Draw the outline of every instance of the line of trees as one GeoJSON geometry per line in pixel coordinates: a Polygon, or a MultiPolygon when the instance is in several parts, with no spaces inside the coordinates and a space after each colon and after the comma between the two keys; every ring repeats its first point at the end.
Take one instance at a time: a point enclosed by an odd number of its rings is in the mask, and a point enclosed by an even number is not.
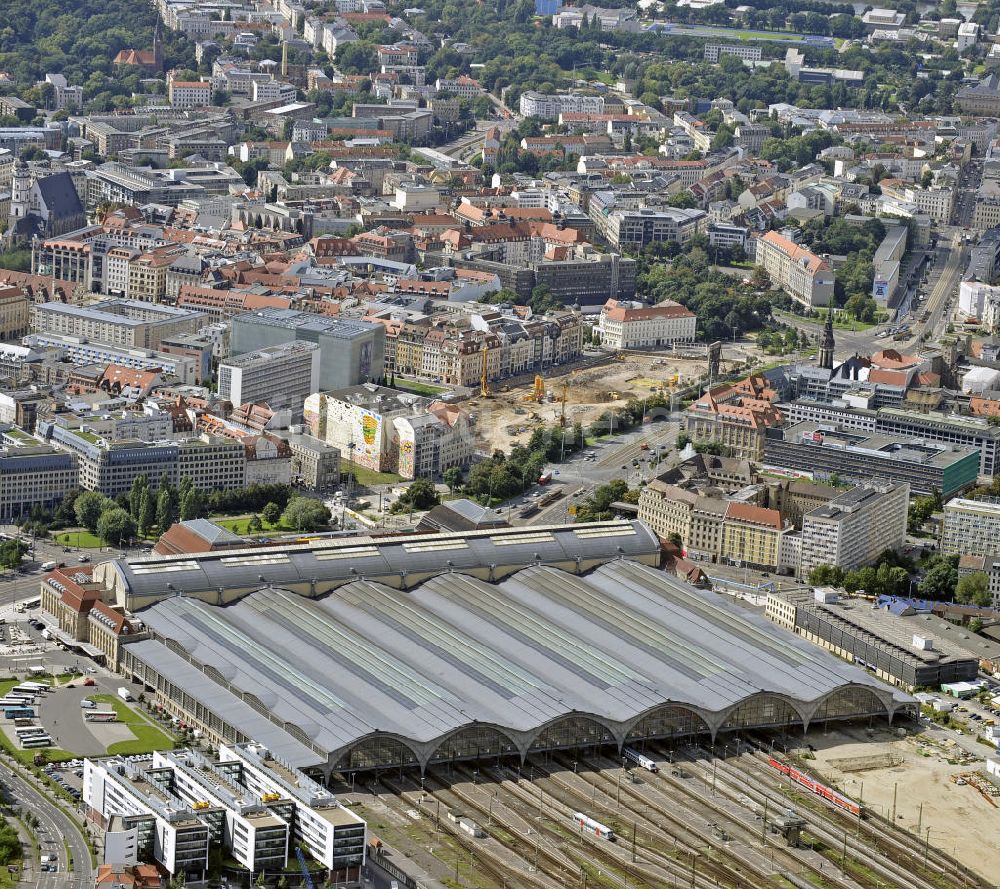
{"type": "MultiPolygon", "coordinates": [[[[74,496],[73,509],[77,524],[100,537],[110,545],[121,545],[133,539],[136,535],[147,536],[154,527],[162,534],[176,521],[205,517],[211,514],[257,512],[272,504],[279,512],[286,509],[291,499],[291,487],[278,484],[252,484],[246,487],[207,492],[195,487],[186,475],[175,488],[167,475],[162,474],[155,489],[146,474],[140,474],[134,479],[129,492],[114,500],[98,492],[84,491],[74,496]]],[[[288,526],[298,530],[299,512],[299,507],[288,526]]]]}
{"type": "Polygon", "coordinates": [[[575,453],[585,447],[584,431],[581,424],[577,423],[570,427],[537,428],[526,445],[517,445],[512,448],[509,455],[498,449],[493,455],[475,464],[470,470],[464,485],[460,480],[460,476],[453,473],[446,473],[445,480],[453,490],[460,490],[467,495],[485,502],[491,498],[506,499],[522,492],[538,479],[547,463],[559,461],[562,456],[575,453]]]}

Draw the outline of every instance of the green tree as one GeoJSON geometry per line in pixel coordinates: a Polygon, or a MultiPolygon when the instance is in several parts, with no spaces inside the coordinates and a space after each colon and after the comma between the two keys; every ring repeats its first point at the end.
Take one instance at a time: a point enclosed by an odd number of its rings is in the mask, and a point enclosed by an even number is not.
{"type": "Polygon", "coordinates": [[[287,505],[282,515],[282,521],[291,528],[297,531],[314,531],[327,527],[331,516],[329,509],[320,501],[307,497],[295,497],[287,505]]]}
{"type": "Polygon", "coordinates": [[[463,471],[459,466],[454,466],[447,469],[443,474],[443,480],[453,494],[461,487],[463,479],[463,471]]]}
{"type": "Polygon", "coordinates": [[[438,504],[440,500],[434,485],[429,479],[419,478],[413,481],[400,496],[391,508],[392,512],[422,511],[427,510],[438,504]]]}
{"type": "Polygon", "coordinates": [[[936,505],[938,501],[933,495],[915,497],[909,506],[908,521],[908,529],[912,534],[920,531],[924,524],[931,516],[935,510],[936,505]]]}
{"type": "Polygon", "coordinates": [[[951,556],[937,555],[928,560],[925,564],[925,572],[918,586],[919,594],[928,599],[941,601],[952,600],[958,581],[958,574],[957,570],[958,556],[951,556]]]}
{"type": "Polygon", "coordinates": [[[205,512],[205,498],[203,493],[198,489],[191,487],[183,497],[180,503],[180,520],[185,521],[202,517],[205,512]]]}
{"type": "Polygon", "coordinates": [[[248,523],[247,529],[249,533],[260,533],[263,529],[261,518],[255,515],[251,517],[248,523]]]}
{"type": "Polygon", "coordinates": [[[270,526],[276,526],[281,518],[282,506],[272,501],[266,504],[261,512],[261,518],[270,526]]]}
{"type": "Polygon", "coordinates": [[[822,586],[841,587],[844,582],[844,571],[839,567],[827,564],[823,564],[815,567],[809,571],[808,580],[811,585],[818,586],[822,586]]]}
{"type": "Polygon", "coordinates": [[[110,502],[108,498],[98,492],[86,491],[78,496],[75,501],[74,510],[77,520],[80,525],[93,533],[97,530],[98,522],[102,513],[110,502]]]}
{"type": "Polygon", "coordinates": [[[0,567],[7,569],[12,569],[17,567],[21,562],[23,557],[28,551],[28,545],[21,540],[16,539],[8,539],[0,542],[0,567]]]}
{"type": "Polygon", "coordinates": [[[143,490],[141,500],[138,521],[138,526],[141,533],[144,536],[148,534],[155,520],[155,510],[153,496],[151,491],[148,487],[143,490]]]}
{"type": "Polygon", "coordinates": [[[134,478],[128,497],[129,506],[129,510],[133,517],[138,520],[140,515],[143,493],[148,490],[148,477],[144,474],[140,474],[134,478]]]}
{"type": "Polygon", "coordinates": [[[157,493],[156,522],[160,534],[165,533],[173,523],[173,503],[170,490],[161,487],[157,493]]]}
{"type": "Polygon", "coordinates": [[[581,503],[577,505],[576,522],[601,521],[612,518],[611,503],[624,500],[629,491],[627,483],[621,479],[617,479],[605,485],[598,487],[581,503]]]}
{"type": "Polygon", "coordinates": [[[134,537],[136,532],[136,522],[127,510],[117,506],[106,510],[102,513],[98,522],[97,531],[98,535],[110,545],[117,546],[123,545],[134,537]]]}
{"type": "Polygon", "coordinates": [[[697,202],[694,196],[690,190],[686,189],[671,196],[668,200],[667,204],[671,207],[685,209],[692,209],[697,207],[697,202]]]}
{"type": "Polygon", "coordinates": [[[981,607],[987,607],[993,602],[989,587],[989,576],[983,572],[972,572],[961,577],[957,582],[955,590],[955,597],[956,601],[981,607]]]}

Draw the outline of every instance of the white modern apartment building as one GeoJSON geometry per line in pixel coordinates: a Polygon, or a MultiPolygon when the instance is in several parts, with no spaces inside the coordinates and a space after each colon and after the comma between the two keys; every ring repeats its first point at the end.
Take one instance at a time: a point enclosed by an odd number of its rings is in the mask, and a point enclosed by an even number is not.
{"type": "Polygon", "coordinates": [[[152,770],[169,770],[171,779],[169,786],[171,793],[208,821],[215,821],[218,825],[215,837],[220,835],[223,845],[238,863],[252,872],[281,870],[287,862],[290,849],[290,832],[288,823],[272,811],[259,796],[234,783],[205,756],[192,750],[155,752],[152,759],[152,770]]]}
{"type": "Polygon", "coordinates": [[[295,769],[284,764],[261,744],[250,743],[230,746],[220,745],[216,768],[228,774],[235,782],[263,799],[281,800],[288,804],[282,807],[291,826],[293,843],[303,846],[311,857],[333,872],[349,871],[363,866],[366,846],[367,825],[358,815],[341,805],[331,792],[295,769]]]}
{"type": "Polygon", "coordinates": [[[543,120],[557,120],[562,113],[581,113],[600,114],[604,113],[604,97],[572,94],[557,94],[547,95],[529,90],[522,94],[520,98],[519,110],[522,115],[536,117],[543,120]]]}
{"type": "Polygon", "coordinates": [[[293,341],[232,357],[219,364],[218,372],[218,389],[220,397],[231,401],[234,406],[263,403],[268,405],[272,410],[289,409],[295,422],[301,419],[305,399],[319,388],[321,350],[317,344],[305,341],[293,341]]]}
{"type": "Polygon", "coordinates": [[[365,855],[367,827],[363,819],[341,805],[335,796],[299,771],[277,760],[264,748],[253,743],[220,748],[216,759],[192,750],[157,752],[151,756],[84,761],[83,800],[88,818],[103,828],[116,845],[123,836],[131,840],[137,860],[157,863],[174,876],[196,881],[204,878],[210,849],[219,848],[252,873],[280,872],[294,860],[296,845],[329,871],[330,880],[349,884],[359,878],[365,855]]]}
{"type": "Polygon", "coordinates": [[[773,281],[798,301],[809,307],[825,307],[831,303],[834,293],[834,274],[830,265],[823,259],[776,232],[769,232],[756,240],[755,263],[765,269],[773,281]]]}
{"type": "Polygon", "coordinates": [[[944,520],[941,544],[941,552],[946,554],[975,555],[994,553],[1000,550],[1000,503],[959,498],[954,498],[944,505],[944,520]]]}
{"type": "Polygon", "coordinates": [[[141,860],[155,862],[171,874],[187,880],[204,880],[207,874],[211,830],[207,821],[168,790],[162,781],[147,775],[135,760],[118,757],[103,761],[85,760],[82,781],[82,798],[87,817],[115,835],[135,831],[136,856],[141,860]]]}
{"type": "Polygon", "coordinates": [[[695,338],[697,318],[695,314],[680,304],[669,300],[654,306],[649,306],[635,302],[620,301],[611,299],[602,308],[598,325],[601,346],[607,350],[654,348],[680,342],[693,342],[695,338]]]}
{"type": "Polygon", "coordinates": [[[740,43],[738,44],[706,44],[704,48],[704,60],[711,63],[717,63],[721,56],[735,56],[745,61],[759,62],[762,58],[762,46],[748,43],[740,43]]]}
{"type": "Polygon", "coordinates": [[[817,566],[827,564],[847,570],[853,570],[872,563],[883,550],[900,548],[905,542],[909,496],[909,484],[876,479],[841,494],[826,504],[810,511],[803,517],[801,571],[803,576],[817,566]]]}

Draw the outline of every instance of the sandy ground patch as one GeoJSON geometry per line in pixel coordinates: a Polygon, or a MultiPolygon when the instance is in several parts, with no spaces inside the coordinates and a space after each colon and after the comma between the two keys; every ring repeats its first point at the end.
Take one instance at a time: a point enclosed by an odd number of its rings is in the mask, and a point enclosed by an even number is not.
{"type": "Polygon", "coordinates": [[[926,837],[930,827],[930,843],[957,858],[985,877],[995,880],[1000,872],[1000,845],[995,841],[1000,829],[1000,809],[970,784],[960,785],[953,780],[969,773],[985,774],[982,760],[950,764],[949,759],[957,759],[956,748],[928,733],[899,738],[886,731],[876,733],[867,741],[864,729],[831,732],[827,737],[810,735],[810,741],[816,748],[814,762],[809,765],[841,787],[848,794],[885,816],[891,818],[895,791],[897,823],[916,833],[919,825],[921,836],[926,837]],[[844,772],[837,763],[850,769],[844,772]]]}
{"type": "Polygon", "coordinates": [[[629,399],[647,397],[658,391],[669,392],[673,386],[689,384],[706,373],[707,366],[703,347],[691,349],[692,356],[700,353],[702,357],[681,357],[672,353],[628,356],[625,360],[609,360],[600,366],[578,369],[566,373],[544,374],[545,398],[541,404],[532,399],[533,388],[530,384],[508,388],[501,382],[488,399],[476,398],[464,405],[477,415],[476,434],[486,451],[498,448],[507,450],[514,444],[527,442],[535,428],[541,425],[551,426],[557,423],[563,410],[562,399],[565,390],[567,425],[579,422],[586,427],[610,407],[623,405],[629,399]]]}

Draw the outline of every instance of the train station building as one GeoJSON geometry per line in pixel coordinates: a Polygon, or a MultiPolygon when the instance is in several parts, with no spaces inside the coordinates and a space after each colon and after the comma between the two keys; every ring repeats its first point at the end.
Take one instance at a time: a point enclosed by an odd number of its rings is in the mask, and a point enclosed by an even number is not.
{"type": "Polygon", "coordinates": [[[460,760],[520,761],[544,751],[607,748],[763,729],[801,732],[831,720],[890,720],[913,709],[914,699],[719,595],[697,589],[659,571],[660,541],[643,523],[628,521],[330,541],[288,547],[177,556],[104,565],[103,580],[131,607],[140,601],[147,637],[122,646],[121,672],[145,686],[156,704],[189,725],[199,726],[213,745],[257,741],[291,765],[325,781],[333,775],[388,769],[425,769],[460,760]]]}

